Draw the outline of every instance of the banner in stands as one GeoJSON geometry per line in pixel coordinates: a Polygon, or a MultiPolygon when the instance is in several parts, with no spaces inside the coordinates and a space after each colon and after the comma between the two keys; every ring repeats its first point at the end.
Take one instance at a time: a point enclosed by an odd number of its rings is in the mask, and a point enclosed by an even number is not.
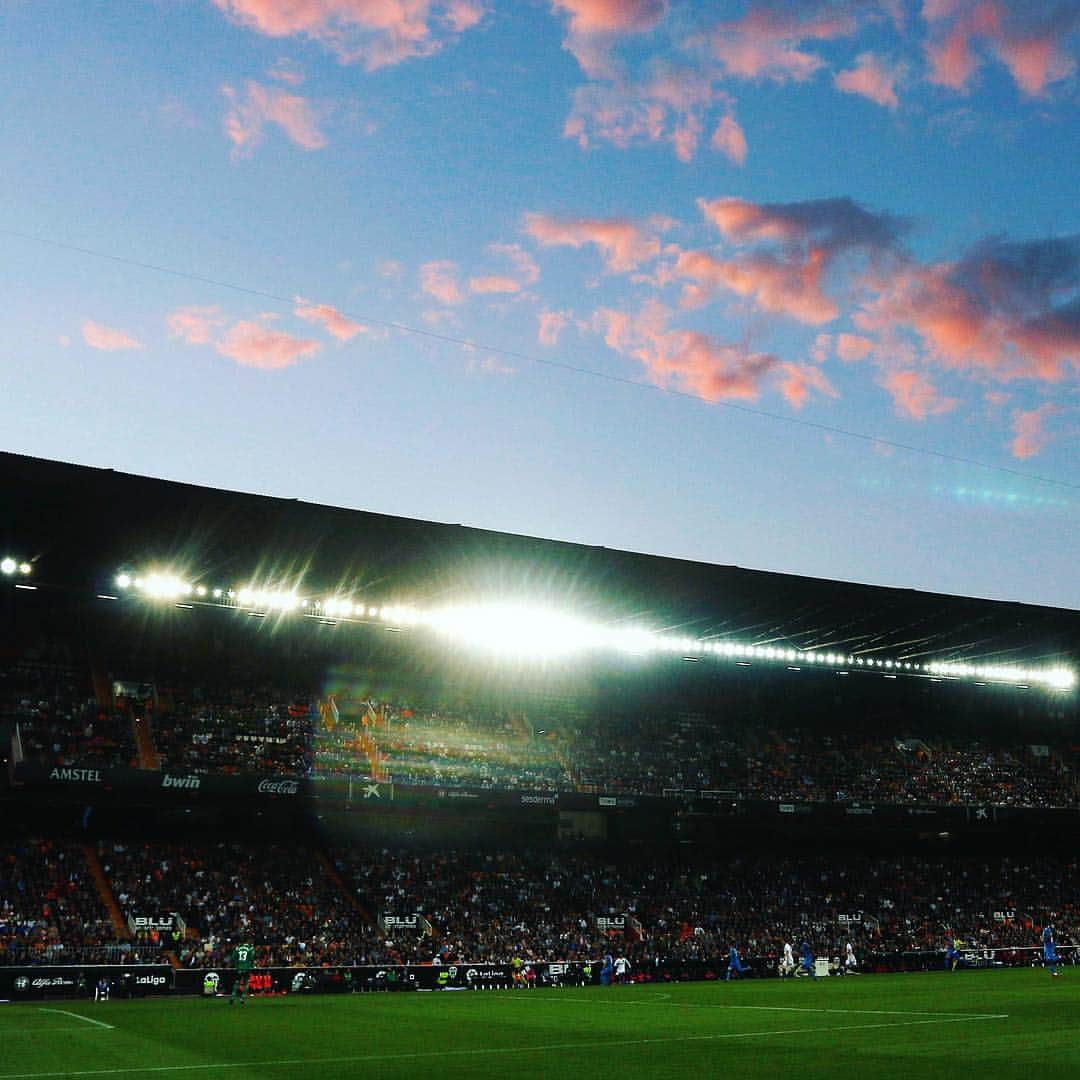
{"type": "Polygon", "coordinates": [[[101,978],[107,980],[111,997],[129,998],[170,992],[174,989],[173,968],[167,965],[88,965],[65,967],[59,966],[0,967],[0,997],[16,1002],[49,998],[66,998],[93,997],[95,987],[101,978]]]}
{"type": "MultiPolygon", "coordinates": [[[[385,965],[350,966],[323,968],[259,968],[253,973],[248,992],[255,994],[285,994],[505,989],[511,987],[524,976],[515,977],[513,965],[498,963],[462,963],[458,964],[405,966],[385,965]]],[[[230,994],[236,977],[232,969],[182,969],[175,972],[175,993],[214,996],[230,994]]],[[[542,986],[580,986],[597,980],[600,966],[567,962],[526,965],[519,970],[532,969],[532,984],[542,986]]]]}
{"type": "Polygon", "coordinates": [[[430,936],[432,932],[432,927],[430,923],[422,914],[414,913],[407,915],[396,915],[389,913],[384,913],[379,916],[379,925],[386,933],[401,932],[411,933],[420,936],[430,936]]]}
{"type": "Polygon", "coordinates": [[[169,934],[175,929],[183,933],[186,929],[186,924],[182,917],[175,912],[152,915],[128,913],[127,924],[132,934],[136,935],[156,931],[161,934],[169,934]]]}
{"type": "Polygon", "coordinates": [[[169,801],[200,797],[211,801],[237,799],[273,800],[282,805],[309,798],[358,808],[392,803],[416,806],[479,807],[494,811],[529,809],[542,812],[634,809],[690,812],[765,820],[779,815],[794,828],[812,818],[815,825],[842,824],[844,828],[879,829],[885,827],[946,829],[966,825],[979,828],[1005,823],[1021,823],[1026,827],[1055,827],[1064,821],[1075,822],[1077,808],[905,805],[859,802],[783,802],[737,798],[730,790],[669,790],[669,795],[610,795],[582,792],[538,792],[399,784],[356,777],[306,777],[250,774],[222,775],[193,773],[182,769],[148,770],[80,765],[54,766],[24,761],[13,766],[15,783],[71,792],[73,798],[83,799],[93,792],[120,797],[140,797],[169,801]]]}
{"type": "Polygon", "coordinates": [[[81,766],[58,766],[24,762],[16,767],[15,779],[18,784],[64,788],[84,794],[90,791],[115,792],[123,794],[149,794],[154,791],[174,793],[183,796],[204,795],[211,799],[256,798],[292,800],[308,793],[309,782],[304,778],[291,776],[251,774],[231,775],[198,774],[180,770],[151,770],[81,766]]]}

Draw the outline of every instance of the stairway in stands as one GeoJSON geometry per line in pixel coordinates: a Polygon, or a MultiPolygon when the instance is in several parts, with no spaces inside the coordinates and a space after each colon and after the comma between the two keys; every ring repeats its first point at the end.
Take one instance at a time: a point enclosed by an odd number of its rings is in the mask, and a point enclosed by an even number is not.
{"type": "Polygon", "coordinates": [[[320,849],[316,851],[316,858],[330,881],[351,907],[364,917],[367,922],[374,925],[375,919],[372,914],[356,897],[352,889],[347,886],[330,857],[326,852],[320,849]]]}
{"type": "Polygon", "coordinates": [[[141,717],[133,717],[132,722],[138,758],[138,768],[157,771],[161,768],[160,756],[157,751],[154,743],[151,717],[147,714],[141,717]]]}
{"type": "Polygon", "coordinates": [[[130,931],[101,864],[96,847],[90,844],[83,845],[83,849],[89,871],[101,900],[106,909],[118,940],[128,940],[131,936],[130,931]]]}

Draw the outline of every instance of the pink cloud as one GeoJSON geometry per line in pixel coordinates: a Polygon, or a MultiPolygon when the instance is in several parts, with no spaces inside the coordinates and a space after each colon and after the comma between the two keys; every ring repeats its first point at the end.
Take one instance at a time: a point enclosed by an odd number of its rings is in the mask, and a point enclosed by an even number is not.
{"type": "Polygon", "coordinates": [[[929,358],[952,368],[965,368],[1002,381],[1019,378],[1059,381],[1070,372],[1080,372],[1080,303],[1075,297],[1080,285],[1080,235],[1046,240],[1017,242],[996,238],[976,244],[957,262],[923,266],[912,262],[896,268],[887,276],[871,276],[867,283],[878,293],[854,318],[861,329],[892,334],[904,327],[921,340],[929,358]]]}
{"type": "Polygon", "coordinates": [[[623,149],[642,143],[669,143],[681,161],[688,162],[696,155],[701,135],[717,108],[732,109],[731,96],[716,86],[716,73],[699,68],[667,66],[653,68],[648,78],[638,81],[612,76],[608,82],[595,82],[579,88],[574,93],[572,110],[562,132],[586,150],[597,139],[623,149]]]}
{"type": "Polygon", "coordinates": [[[851,362],[862,360],[871,353],[875,344],[872,340],[862,336],[848,333],[840,333],[836,339],[836,354],[842,361],[851,362]]]}
{"type": "Polygon", "coordinates": [[[857,94],[885,107],[895,110],[899,107],[899,101],[895,89],[898,72],[872,53],[866,52],[857,56],[855,68],[838,73],[834,79],[835,85],[843,92],[857,94]]]}
{"type": "Polygon", "coordinates": [[[553,346],[557,344],[562,332],[570,323],[570,313],[562,311],[542,311],[538,317],[539,321],[538,339],[540,343],[546,346],[553,346]]]}
{"type": "Polygon", "coordinates": [[[477,0],[449,0],[441,3],[434,0],[212,0],[234,22],[264,35],[277,38],[300,36],[316,41],[346,63],[361,62],[369,70],[397,64],[411,58],[430,56],[480,21],[487,8],[477,0]]]}
{"type": "Polygon", "coordinates": [[[753,203],[743,199],[729,197],[712,200],[698,200],[704,217],[716,226],[725,237],[740,243],[776,241],[791,244],[812,245],[831,252],[854,248],[888,250],[907,228],[904,221],[891,215],[868,210],[848,198],[834,198],[785,203],[753,203]]]}
{"type": "Polygon", "coordinates": [[[515,293],[537,282],[540,276],[540,269],[531,254],[518,244],[490,244],[487,250],[512,264],[512,275],[491,275],[472,278],[469,283],[470,291],[478,293],[515,293]]]}
{"type": "Polygon", "coordinates": [[[887,373],[883,384],[892,396],[897,413],[912,419],[922,420],[931,415],[936,415],[949,412],[956,408],[958,399],[941,396],[931,381],[921,373],[913,370],[903,370],[887,373]]]}
{"type": "Polygon", "coordinates": [[[172,335],[182,339],[185,343],[195,345],[206,345],[211,344],[218,330],[225,321],[217,307],[186,307],[169,314],[166,319],[167,324],[172,335]]]}
{"type": "Polygon", "coordinates": [[[604,333],[605,341],[615,351],[633,358],[642,364],[651,382],[658,386],[690,393],[708,402],[727,399],[756,400],[760,393],[761,380],[777,365],[777,358],[769,354],[754,353],[740,345],[733,345],[696,331],[670,329],[667,325],[671,312],[659,302],[649,302],[637,315],[605,309],[598,311],[594,317],[594,325],[604,333]]]}
{"type": "Polygon", "coordinates": [[[457,279],[457,264],[447,260],[438,260],[423,264],[420,269],[421,289],[445,305],[457,305],[463,301],[464,295],[457,279]]]}
{"type": "Polygon", "coordinates": [[[217,351],[241,365],[266,370],[280,370],[317,354],[320,349],[319,343],[313,340],[300,338],[285,332],[272,329],[257,321],[240,321],[233,326],[217,344],[217,351]]]}
{"type": "Polygon", "coordinates": [[[782,373],[780,390],[787,402],[795,409],[801,409],[812,391],[834,398],[840,397],[838,392],[821,369],[812,365],[783,362],[779,366],[782,373]]]}
{"type": "Polygon", "coordinates": [[[522,286],[516,279],[502,275],[489,275],[470,278],[468,284],[469,291],[476,294],[511,294],[521,292],[522,286]]]}
{"type": "Polygon", "coordinates": [[[608,269],[614,272],[629,272],[644,262],[656,258],[660,252],[660,242],[655,233],[636,223],[623,219],[557,218],[539,213],[528,213],[525,220],[525,232],[544,247],[563,246],[578,248],[591,244],[599,248],[608,269]]]}
{"type": "Polygon", "coordinates": [[[739,165],[744,165],[748,150],[746,137],[742,128],[732,114],[728,114],[721,119],[713,134],[710,145],[721,152],[733,162],[739,165]]]}
{"type": "Polygon", "coordinates": [[[1059,41],[1049,34],[1045,36],[1023,37],[1005,35],[997,45],[997,51],[1020,89],[1028,97],[1042,97],[1049,86],[1070,76],[1076,69],[1076,62],[1063,48],[1059,41]]]}
{"type": "Polygon", "coordinates": [[[327,139],[319,128],[314,109],[308,99],[249,80],[242,95],[229,85],[221,88],[231,105],[225,119],[226,134],[234,146],[234,156],[245,156],[262,141],[265,125],[276,124],[296,146],[311,151],[327,146],[327,139]]]}
{"type": "Polygon", "coordinates": [[[117,351],[142,348],[143,344],[124,331],[89,320],[85,320],[81,327],[82,336],[85,343],[92,348],[104,351],[117,351]]]}
{"type": "Polygon", "coordinates": [[[629,35],[642,34],[653,29],[663,20],[668,8],[667,0],[550,0],[553,11],[570,16],[564,48],[574,56],[583,72],[593,78],[607,78],[615,75],[611,52],[618,40],[629,35]]]}
{"type": "Polygon", "coordinates": [[[1012,426],[1014,436],[1011,446],[1012,455],[1019,459],[1027,459],[1037,455],[1050,442],[1050,437],[1043,428],[1046,419],[1060,411],[1055,405],[1047,403],[1037,408],[1026,411],[1017,410],[1013,415],[1012,426]]]}
{"type": "Polygon", "coordinates": [[[352,321],[335,308],[326,304],[316,304],[297,298],[297,305],[294,312],[297,317],[321,326],[334,337],[342,341],[349,341],[358,334],[367,331],[368,327],[363,324],[352,321]]]}
{"type": "Polygon", "coordinates": [[[822,58],[799,47],[803,42],[813,40],[821,41],[850,36],[858,26],[853,10],[844,5],[812,5],[800,7],[786,4],[752,6],[741,19],[719,25],[710,36],[711,51],[728,75],[748,79],[770,79],[777,82],[809,80],[824,64],[822,58]]]}
{"type": "Polygon", "coordinates": [[[1066,78],[1076,70],[1076,63],[1066,48],[1066,39],[1080,24],[1080,9],[1074,4],[1047,5],[1031,4],[1008,5],[1002,0],[925,0],[922,14],[929,27],[929,37],[924,47],[929,66],[928,81],[958,91],[966,91],[981,62],[980,46],[1003,61],[1023,95],[1030,97],[1044,96],[1049,86],[1066,78]]]}
{"type": "Polygon", "coordinates": [[[643,32],[652,29],[663,19],[667,9],[667,0],[551,0],[552,8],[570,15],[569,29],[574,34],[605,33],[627,34],[643,32]]]}
{"type": "Polygon", "coordinates": [[[479,24],[487,13],[487,6],[477,0],[450,0],[445,6],[444,18],[446,23],[455,35],[463,33],[473,28],[479,24]]]}
{"type": "MultiPolygon", "coordinates": [[[[679,254],[673,269],[674,276],[691,279],[697,286],[727,289],[741,296],[750,298],[763,310],[787,315],[811,326],[831,321],[839,313],[836,304],[822,291],[821,280],[825,265],[824,253],[815,250],[804,260],[785,261],[768,254],[750,255],[734,260],[723,260],[701,251],[686,251],[679,254]]],[[[698,294],[691,293],[689,306],[697,306],[698,294]]]]}

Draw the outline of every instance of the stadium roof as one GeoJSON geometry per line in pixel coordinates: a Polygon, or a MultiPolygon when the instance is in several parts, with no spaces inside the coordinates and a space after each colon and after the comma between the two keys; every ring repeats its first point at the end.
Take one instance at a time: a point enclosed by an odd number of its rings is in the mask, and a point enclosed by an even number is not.
{"type": "MultiPolygon", "coordinates": [[[[227,581],[303,579],[305,586],[326,591],[353,589],[380,602],[423,606],[487,597],[542,600],[611,621],[647,619],[654,628],[703,638],[726,637],[796,648],[833,648],[870,657],[876,653],[983,663],[1064,663],[1074,668],[1080,660],[1080,615],[1077,611],[823,580],[632,553],[213,489],[0,452],[0,486],[4,493],[0,553],[33,561],[35,581],[73,589],[99,589],[122,568],[155,565],[227,581]]],[[[940,553],[912,550],[911,561],[940,557],[940,553]]]]}

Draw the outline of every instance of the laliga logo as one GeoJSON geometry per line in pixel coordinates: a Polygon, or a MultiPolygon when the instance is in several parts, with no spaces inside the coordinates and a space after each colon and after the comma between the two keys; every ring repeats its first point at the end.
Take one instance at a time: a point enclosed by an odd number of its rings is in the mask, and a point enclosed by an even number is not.
{"type": "Polygon", "coordinates": [[[299,787],[298,781],[294,780],[261,780],[258,785],[258,793],[264,793],[290,795],[296,795],[299,787]]]}

